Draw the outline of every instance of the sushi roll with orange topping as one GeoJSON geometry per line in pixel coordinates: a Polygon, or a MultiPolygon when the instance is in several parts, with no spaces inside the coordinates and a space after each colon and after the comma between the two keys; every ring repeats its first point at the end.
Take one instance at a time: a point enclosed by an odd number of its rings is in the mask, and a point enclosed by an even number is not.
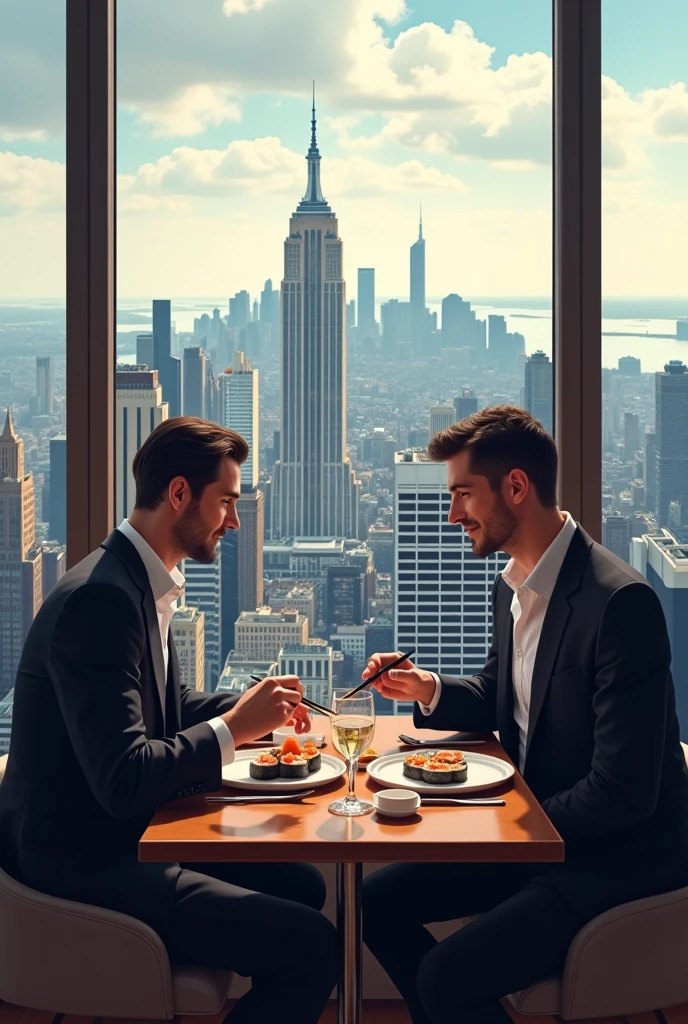
{"type": "Polygon", "coordinates": [[[403,775],[418,782],[422,779],[422,769],[430,760],[427,754],[419,753],[415,753],[407,756],[404,761],[403,766],[403,775]]]}
{"type": "Polygon", "coordinates": [[[302,779],[308,777],[308,762],[301,754],[297,755],[290,752],[282,755],[279,762],[279,774],[281,778],[298,779],[302,779]]]}
{"type": "Polygon", "coordinates": [[[263,781],[269,780],[279,777],[280,769],[278,758],[270,753],[263,752],[250,762],[249,767],[249,773],[251,778],[263,781]]]}
{"type": "Polygon", "coordinates": [[[445,762],[430,760],[421,769],[421,775],[422,781],[431,784],[445,785],[453,783],[455,780],[454,772],[455,770],[454,766],[445,762]]]}
{"type": "Polygon", "coordinates": [[[464,756],[462,752],[457,750],[439,750],[432,755],[432,760],[440,761],[452,764],[458,764],[464,761],[464,756]]]}
{"type": "Polygon", "coordinates": [[[309,774],[317,772],[321,767],[321,755],[312,742],[307,742],[304,746],[300,756],[306,760],[309,774]]]}

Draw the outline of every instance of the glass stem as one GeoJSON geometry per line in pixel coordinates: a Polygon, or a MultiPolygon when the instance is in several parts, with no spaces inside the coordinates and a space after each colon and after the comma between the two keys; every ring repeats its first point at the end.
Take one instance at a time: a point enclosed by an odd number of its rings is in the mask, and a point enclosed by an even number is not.
{"type": "Polygon", "coordinates": [[[353,802],[356,800],[355,791],[355,781],[358,761],[358,757],[355,757],[348,760],[347,764],[348,778],[348,783],[349,791],[346,798],[347,802],[353,802]]]}

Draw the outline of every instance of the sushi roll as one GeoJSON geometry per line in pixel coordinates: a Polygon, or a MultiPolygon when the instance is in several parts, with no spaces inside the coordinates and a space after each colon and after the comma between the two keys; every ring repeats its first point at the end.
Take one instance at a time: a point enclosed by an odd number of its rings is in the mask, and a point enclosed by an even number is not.
{"type": "Polygon", "coordinates": [[[418,781],[422,780],[422,769],[430,760],[428,756],[424,754],[415,753],[410,755],[405,758],[403,766],[403,773],[405,777],[418,781]]]}
{"type": "Polygon", "coordinates": [[[306,760],[309,774],[317,772],[321,767],[321,755],[314,745],[306,743],[300,756],[306,760]]]}
{"type": "Polygon", "coordinates": [[[279,764],[279,774],[281,778],[296,779],[302,779],[307,777],[309,772],[308,762],[303,756],[292,753],[287,753],[281,756],[279,764]]]}
{"type": "Polygon", "coordinates": [[[280,772],[280,766],[277,758],[271,754],[263,752],[250,762],[249,767],[249,773],[251,778],[263,781],[270,780],[278,777],[280,772]]]}
{"type": "Polygon", "coordinates": [[[425,783],[442,785],[450,784],[455,781],[455,766],[442,762],[429,760],[425,766],[421,768],[421,778],[425,783]]]}
{"type": "Polygon", "coordinates": [[[281,752],[282,756],[289,754],[292,754],[296,756],[301,756],[302,751],[298,741],[295,736],[288,736],[284,741],[281,748],[281,752]]]}
{"type": "Polygon", "coordinates": [[[459,783],[465,782],[467,778],[467,770],[468,766],[466,761],[462,760],[461,762],[452,764],[452,766],[454,777],[454,782],[459,783]]]}
{"type": "Polygon", "coordinates": [[[464,762],[464,756],[462,752],[457,750],[442,750],[435,752],[432,756],[432,760],[438,761],[451,764],[459,764],[464,762]]]}

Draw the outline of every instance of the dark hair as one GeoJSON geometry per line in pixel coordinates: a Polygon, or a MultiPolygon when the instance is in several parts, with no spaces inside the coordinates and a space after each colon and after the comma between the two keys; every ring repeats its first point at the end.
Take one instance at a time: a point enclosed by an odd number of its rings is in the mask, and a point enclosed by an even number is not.
{"type": "Polygon", "coordinates": [[[521,408],[504,405],[484,409],[437,433],[428,444],[428,454],[433,461],[444,462],[454,455],[464,451],[469,453],[471,472],[487,477],[492,489],[497,492],[505,475],[514,469],[522,469],[532,482],[542,505],[549,507],[556,505],[556,491],[558,456],[554,441],[539,421],[521,408]]]}
{"type": "Polygon", "coordinates": [[[239,464],[245,463],[249,453],[249,447],[245,439],[235,431],[195,417],[175,417],[164,421],[153,430],[134,457],[132,468],[136,486],[135,508],[154,510],[163,502],[165,492],[171,480],[178,476],[184,477],[189,483],[193,497],[198,499],[207,485],[217,480],[221,459],[229,456],[239,464]]]}

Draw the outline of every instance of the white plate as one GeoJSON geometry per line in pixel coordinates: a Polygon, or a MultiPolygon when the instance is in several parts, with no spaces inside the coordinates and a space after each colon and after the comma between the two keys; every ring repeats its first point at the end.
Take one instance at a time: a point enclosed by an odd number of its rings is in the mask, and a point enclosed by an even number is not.
{"type": "MultiPolygon", "coordinates": [[[[403,773],[403,763],[409,752],[386,755],[377,759],[368,766],[368,775],[384,787],[410,789],[422,794],[445,795],[461,795],[479,791],[499,785],[513,776],[515,767],[500,758],[468,750],[463,752],[468,768],[468,774],[466,783],[446,784],[432,784],[407,778],[403,773]]],[[[439,743],[437,749],[442,749],[439,743]]]]}
{"type": "Polygon", "coordinates": [[[324,786],[341,777],[346,772],[346,764],[341,760],[331,755],[321,754],[321,768],[302,779],[277,778],[270,780],[259,780],[251,778],[249,771],[249,762],[271,748],[258,749],[238,751],[233,762],[223,767],[222,772],[223,784],[238,790],[252,790],[259,792],[277,791],[282,792],[295,791],[324,786]]]}

